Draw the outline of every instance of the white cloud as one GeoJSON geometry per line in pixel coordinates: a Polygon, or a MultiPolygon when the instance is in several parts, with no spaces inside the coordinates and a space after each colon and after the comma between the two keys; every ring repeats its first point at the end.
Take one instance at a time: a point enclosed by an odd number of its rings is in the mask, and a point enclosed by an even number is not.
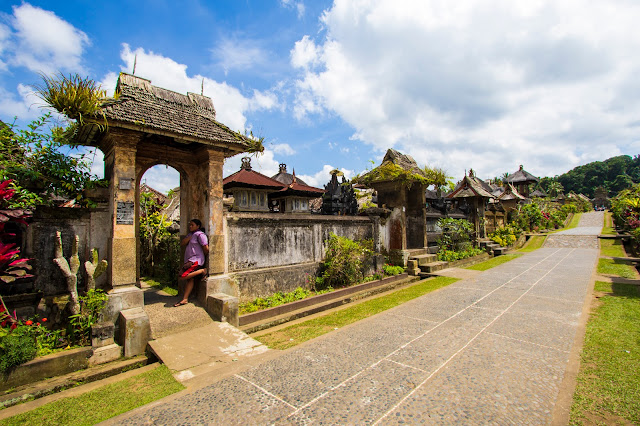
{"type": "Polygon", "coordinates": [[[300,19],[304,16],[306,9],[305,5],[302,1],[288,0],[281,0],[281,5],[286,8],[291,9],[295,9],[297,13],[297,17],[300,19]]]}
{"type": "MultiPolygon", "coordinates": [[[[216,111],[216,119],[235,131],[242,131],[248,127],[245,112],[259,110],[268,110],[278,107],[277,96],[271,92],[261,92],[254,89],[252,98],[245,97],[238,89],[223,82],[221,83],[204,76],[198,75],[189,76],[187,72],[187,65],[178,63],[172,59],[141,48],[132,50],[128,44],[123,44],[121,58],[125,63],[120,69],[125,72],[131,72],[136,60],[136,75],[151,80],[153,85],[185,94],[189,92],[200,93],[202,86],[204,90],[204,95],[211,97],[216,111]]],[[[110,73],[103,80],[103,84],[114,84],[114,74],[110,73]]],[[[112,90],[105,85],[105,89],[112,90]]]]}
{"type": "Polygon", "coordinates": [[[212,51],[213,55],[218,59],[225,72],[225,74],[233,70],[239,70],[246,71],[256,66],[268,63],[267,55],[256,43],[250,40],[230,39],[224,39],[217,43],[215,48],[212,51]]]}
{"type": "Polygon", "coordinates": [[[273,144],[271,147],[274,153],[284,155],[290,156],[295,154],[297,152],[288,144],[284,143],[282,144],[273,144]]]}
{"type": "Polygon", "coordinates": [[[472,166],[481,177],[515,171],[520,163],[536,175],[552,175],[564,172],[581,163],[622,153],[631,153],[637,141],[637,118],[640,114],[640,84],[636,76],[640,73],[640,39],[633,37],[640,15],[640,4],[621,0],[598,0],[585,7],[579,0],[526,2],[460,0],[454,4],[428,0],[403,1],[401,8],[391,0],[337,0],[320,18],[325,30],[321,38],[305,36],[297,42],[291,52],[291,64],[300,71],[293,114],[300,119],[327,112],[338,115],[355,130],[352,139],[365,142],[381,152],[392,146],[411,155],[421,164],[439,165],[458,177],[472,166]]]}
{"type": "MultiPolygon", "coordinates": [[[[278,173],[279,169],[279,161],[275,160],[274,155],[274,151],[265,148],[264,152],[258,156],[249,156],[251,162],[252,170],[256,171],[266,176],[270,177],[278,173]]],[[[239,154],[225,160],[223,175],[226,177],[240,170],[241,163],[241,159],[247,155],[239,154]]]]}
{"type": "Polygon", "coordinates": [[[143,175],[140,184],[145,183],[149,186],[165,194],[170,190],[180,186],[180,175],[178,171],[171,167],[163,165],[157,165],[147,170],[143,175]]]}
{"type": "MultiPolygon", "coordinates": [[[[311,186],[322,188],[331,180],[331,176],[330,172],[336,168],[330,165],[324,165],[322,169],[316,173],[312,175],[308,175],[304,174],[301,175],[297,174],[304,182],[311,186]]],[[[354,171],[342,168],[338,169],[343,173],[346,179],[349,180],[355,175],[354,171]]]]}
{"type": "Polygon", "coordinates": [[[91,43],[87,35],[56,15],[55,13],[32,6],[27,2],[13,8],[14,15],[11,22],[15,32],[16,44],[13,49],[12,64],[24,66],[33,71],[51,74],[60,71],[71,71],[84,72],[81,63],[81,57],[85,47],[91,43]]]}

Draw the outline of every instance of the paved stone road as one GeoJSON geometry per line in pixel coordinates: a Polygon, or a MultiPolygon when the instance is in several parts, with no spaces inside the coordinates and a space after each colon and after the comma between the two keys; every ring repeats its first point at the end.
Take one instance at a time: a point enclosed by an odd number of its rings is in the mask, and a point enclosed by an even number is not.
{"type": "MultiPolygon", "coordinates": [[[[112,420],[113,424],[393,424],[549,424],[575,337],[598,251],[593,248],[543,248],[476,276],[457,283],[282,353],[282,355],[205,387],[137,410],[112,420]]],[[[590,214],[582,216],[585,220],[603,221],[590,214]]]]}

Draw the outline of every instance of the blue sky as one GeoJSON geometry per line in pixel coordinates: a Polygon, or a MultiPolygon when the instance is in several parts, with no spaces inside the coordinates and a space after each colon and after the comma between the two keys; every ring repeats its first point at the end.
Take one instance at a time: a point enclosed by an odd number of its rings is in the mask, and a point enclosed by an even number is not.
{"type": "MultiPolygon", "coordinates": [[[[391,0],[307,1],[303,0],[223,1],[35,1],[4,1],[0,6],[0,119],[11,122],[16,115],[22,124],[41,114],[29,86],[40,81],[39,73],[77,73],[97,80],[112,94],[119,71],[131,72],[137,55],[136,75],[152,80],[152,84],[179,92],[199,92],[204,80],[204,94],[212,98],[219,120],[235,130],[249,129],[266,139],[266,154],[251,161],[255,169],[272,176],[282,162],[310,184],[322,187],[329,179],[329,171],[337,167],[350,177],[378,164],[389,147],[414,156],[418,164],[442,167],[457,180],[471,167],[484,179],[515,171],[521,163],[533,175],[550,176],[563,173],[576,166],[622,154],[635,155],[640,152],[640,37],[635,36],[640,18],[640,3],[627,0],[599,0],[588,2],[573,0],[489,0],[475,1],[391,0]]],[[[164,192],[178,183],[177,172],[159,166],[144,175],[148,184],[164,192]]],[[[239,169],[240,155],[225,163],[225,176],[239,169]]],[[[96,155],[95,171],[102,169],[101,156],[96,155]]]]}

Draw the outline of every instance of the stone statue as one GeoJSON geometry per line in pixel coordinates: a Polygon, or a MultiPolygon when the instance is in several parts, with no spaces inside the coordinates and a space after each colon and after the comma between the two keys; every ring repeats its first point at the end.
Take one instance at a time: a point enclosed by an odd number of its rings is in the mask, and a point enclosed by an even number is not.
{"type": "Polygon", "coordinates": [[[66,279],[67,289],[70,293],[71,305],[71,314],[79,314],[80,310],[77,287],[77,275],[80,265],[78,254],[78,248],[79,238],[76,234],[74,240],[72,247],[72,255],[70,258],[69,263],[63,256],[61,235],[61,231],[56,231],[56,246],[55,257],[53,260],[61,270],[66,279]]]}

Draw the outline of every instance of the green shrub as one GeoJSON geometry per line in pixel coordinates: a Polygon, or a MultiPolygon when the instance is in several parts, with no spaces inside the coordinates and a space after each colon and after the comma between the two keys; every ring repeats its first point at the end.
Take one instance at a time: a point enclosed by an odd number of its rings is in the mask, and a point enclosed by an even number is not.
{"type": "Polygon", "coordinates": [[[442,250],[437,253],[439,261],[445,261],[450,262],[467,258],[475,256],[484,253],[484,250],[477,248],[471,247],[459,251],[447,250],[442,250]]]}
{"type": "Polygon", "coordinates": [[[371,241],[360,242],[354,241],[348,238],[338,236],[332,233],[326,243],[327,247],[325,259],[321,266],[321,275],[322,279],[320,282],[316,281],[316,289],[322,289],[328,286],[337,287],[348,286],[359,282],[364,278],[363,269],[373,253],[367,246],[372,245],[371,241]]]}
{"type": "Polygon", "coordinates": [[[441,251],[464,251],[470,247],[470,242],[473,231],[473,227],[471,223],[464,219],[442,218],[438,220],[438,225],[442,230],[442,236],[436,241],[441,251]]]}
{"type": "Polygon", "coordinates": [[[69,316],[70,326],[69,335],[76,344],[83,345],[89,345],[91,336],[91,326],[100,321],[100,313],[104,307],[108,298],[106,294],[100,289],[89,290],[86,295],[79,298],[81,308],[79,314],[69,316]]]}
{"type": "Polygon", "coordinates": [[[33,359],[37,353],[36,339],[32,334],[29,326],[19,325],[16,328],[7,330],[3,328],[0,337],[0,371],[6,373],[13,367],[20,365],[33,359]]]}
{"type": "Polygon", "coordinates": [[[383,267],[384,274],[388,276],[394,276],[400,274],[404,272],[404,268],[401,266],[392,266],[394,265],[385,264],[383,267]]]}

